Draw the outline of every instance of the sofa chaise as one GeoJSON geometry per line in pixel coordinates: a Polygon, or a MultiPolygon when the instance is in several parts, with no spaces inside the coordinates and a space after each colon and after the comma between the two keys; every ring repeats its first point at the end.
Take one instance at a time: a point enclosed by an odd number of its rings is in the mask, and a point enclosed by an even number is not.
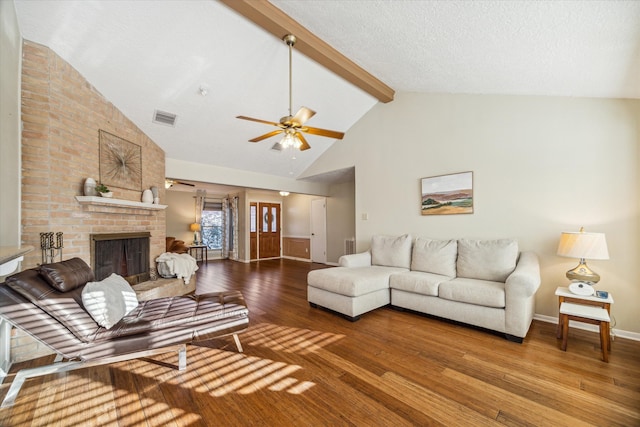
{"type": "Polygon", "coordinates": [[[375,235],[372,239],[371,248],[366,252],[342,256],[339,260],[339,267],[315,270],[308,273],[307,299],[312,307],[323,307],[339,313],[353,321],[358,320],[363,313],[388,305],[456,321],[503,333],[508,340],[521,342],[528,332],[535,310],[535,294],[540,284],[540,273],[537,255],[532,252],[519,252],[517,241],[510,239],[486,240],[436,240],[418,237],[414,243],[410,235],[396,236],[375,235]]]}
{"type": "Polygon", "coordinates": [[[17,373],[1,406],[12,406],[26,378],[175,351],[178,351],[178,370],[186,370],[186,344],[233,334],[238,351],[243,352],[237,334],[247,328],[249,320],[247,308],[240,292],[223,292],[162,298],[139,302],[125,280],[114,275],[100,282],[93,282],[94,273],[80,257],[57,263],[47,264],[9,276],[0,286],[0,316],[47,346],[57,353],[56,363],[46,366],[22,370],[17,373]],[[122,296],[122,301],[109,297],[112,292],[102,285],[115,287],[122,296]],[[129,307],[116,314],[120,307],[129,307]]]}

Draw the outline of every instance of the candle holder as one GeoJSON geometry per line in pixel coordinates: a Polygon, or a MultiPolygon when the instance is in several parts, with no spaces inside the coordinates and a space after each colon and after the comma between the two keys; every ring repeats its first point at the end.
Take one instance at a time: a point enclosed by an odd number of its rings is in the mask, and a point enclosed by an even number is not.
{"type": "Polygon", "coordinates": [[[42,255],[42,264],[46,264],[53,263],[57,255],[62,262],[63,235],[63,232],[46,232],[44,233],[40,233],[40,239],[42,255]],[[55,243],[54,240],[54,233],[55,235],[55,243]]]}

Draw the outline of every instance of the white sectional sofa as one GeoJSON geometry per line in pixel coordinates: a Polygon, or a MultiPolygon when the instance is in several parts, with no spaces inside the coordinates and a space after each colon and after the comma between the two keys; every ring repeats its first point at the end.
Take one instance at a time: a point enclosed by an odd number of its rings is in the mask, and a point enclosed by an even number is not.
{"type": "Polygon", "coordinates": [[[436,316],[504,333],[506,338],[521,343],[531,324],[535,307],[535,294],[540,284],[540,273],[537,255],[532,252],[519,252],[517,241],[509,239],[489,240],[436,240],[418,237],[413,242],[410,235],[396,236],[373,236],[370,250],[362,253],[342,256],[337,267],[311,271],[308,275],[308,300],[312,307],[324,307],[341,314],[353,321],[358,320],[361,314],[388,305],[436,316]]]}

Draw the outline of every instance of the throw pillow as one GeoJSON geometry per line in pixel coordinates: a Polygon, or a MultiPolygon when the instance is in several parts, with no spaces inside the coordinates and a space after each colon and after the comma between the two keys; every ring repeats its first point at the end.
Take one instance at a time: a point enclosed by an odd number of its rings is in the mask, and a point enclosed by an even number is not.
{"type": "Polygon", "coordinates": [[[411,270],[426,272],[446,276],[451,278],[456,277],[457,240],[434,240],[417,237],[413,247],[413,252],[411,264],[411,270]]]}
{"type": "Polygon", "coordinates": [[[90,281],[94,280],[95,276],[91,268],[81,259],[76,257],[68,260],[55,263],[41,265],[39,268],[39,274],[44,278],[47,283],[56,289],[61,292],[68,292],[90,281]]]}
{"type": "Polygon", "coordinates": [[[82,299],[84,307],[94,320],[104,328],[109,329],[118,322],[126,315],[138,306],[138,301],[135,292],[124,278],[114,273],[100,282],[89,282],[84,288],[82,292],[82,299]]]}
{"type": "Polygon", "coordinates": [[[511,239],[485,240],[469,240],[463,239],[458,241],[457,275],[460,277],[477,279],[500,282],[505,282],[508,276],[512,273],[515,268],[518,256],[518,245],[516,241],[511,239]]]}
{"type": "Polygon", "coordinates": [[[412,240],[410,235],[406,234],[401,236],[392,236],[376,235],[372,237],[371,251],[372,261],[372,265],[396,267],[405,268],[409,269],[411,261],[411,244],[412,240]]]}

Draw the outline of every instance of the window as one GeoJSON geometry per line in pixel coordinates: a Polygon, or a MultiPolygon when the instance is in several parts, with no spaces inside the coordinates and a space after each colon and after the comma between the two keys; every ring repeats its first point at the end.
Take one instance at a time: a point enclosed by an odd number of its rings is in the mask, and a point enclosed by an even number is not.
{"type": "Polygon", "coordinates": [[[207,201],[206,199],[201,216],[201,231],[203,244],[207,246],[208,249],[222,249],[222,213],[222,203],[218,201],[207,201]]]}

